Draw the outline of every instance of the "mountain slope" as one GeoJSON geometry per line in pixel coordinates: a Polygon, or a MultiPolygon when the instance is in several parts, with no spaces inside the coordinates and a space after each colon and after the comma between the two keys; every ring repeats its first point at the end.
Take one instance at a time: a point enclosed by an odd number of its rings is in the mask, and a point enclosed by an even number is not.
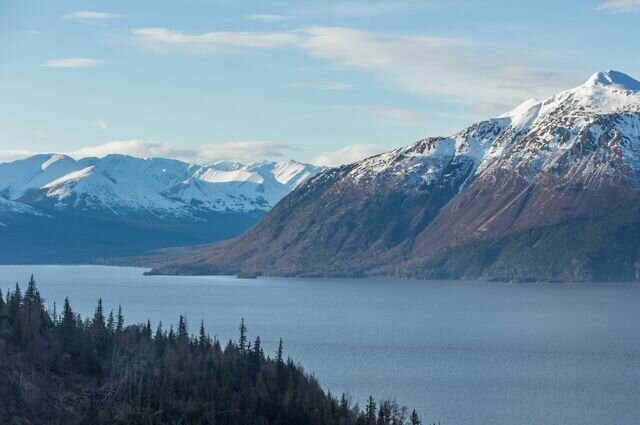
{"type": "Polygon", "coordinates": [[[307,178],[319,172],[320,168],[291,161],[275,163],[265,162],[246,165],[238,163],[222,162],[201,166],[163,158],[137,158],[120,155],[110,155],[103,158],[87,158],[76,160],[64,155],[51,154],[34,156],[23,160],[0,165],[0,262],[82,262],[99,260],[106,257],[136,254],[150,249],[206,243],[234,237],[251,226],[279,200],[307,178]]]}
{"type": "Polygon", "coordinates": [[[582,85],[542,101],[529,100],[503,116],[478,123],[450,137],[423,139],[416,144],[318,174],[281,201],[256,227],[221,247],[156,269],[160,273],[230,273],[296,275],[394,275],[416,277],[473,277],[511,279],[554,279],[633,278],[640,242],[629,241],[624,228],[636,232],[640,179],[640,82],[614,70],[595,74],[582,85]],[[553,233],[569,238],[579,231],[602,233],[605,228],[608,238],[595,238],[594,243],[576,238],[576,244],[557,244],[553,233]],[[609,246],[624,246],[625,259],[614,263],[602,261],[609,246]],[[549,271],[544,255],[528,258],[541,246],[545,246],[560,261],[549,271]],[[453,261],[456,255],[476,258],[486,251],[492,254],[472,264],[453,261]],[[524,254],[514,256],[514,248],[524,254]]]}

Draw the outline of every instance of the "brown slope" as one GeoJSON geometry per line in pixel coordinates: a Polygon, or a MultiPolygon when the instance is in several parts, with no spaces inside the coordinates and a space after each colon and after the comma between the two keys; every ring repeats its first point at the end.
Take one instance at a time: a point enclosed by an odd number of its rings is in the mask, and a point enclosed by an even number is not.
{"type": "MultiPolygon", "coordinates": [[[[426,184],[412,174],[400,176],[392,170],[381,175],[353,177],[357,164],[329,170],[311,179],[283,200],[257,225],[238,238],[194,258],[182,259],[155,269],[154,273],[177,273],[198,274],[202,273],[295,275],[300,276],[326,275],[349,276],[371,273],[382,265],[404,260],[411,248],[413,237],[421,232],[451,198],[457,194],[460,187],[473,170],[473,164],[466,160],[448,158],[442,170],[442,178],[430,184],[426,184]]],[[[411,149],[427,149],[420,142],[411,149]]],[[[403,160],[404,156],[400,155],[393,160],[403,160]]]]}

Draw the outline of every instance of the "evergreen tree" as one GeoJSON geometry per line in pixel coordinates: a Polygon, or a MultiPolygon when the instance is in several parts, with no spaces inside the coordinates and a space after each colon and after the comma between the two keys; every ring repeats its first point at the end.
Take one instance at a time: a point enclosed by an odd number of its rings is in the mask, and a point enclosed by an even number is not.
{"type": "Polygon", "coordinates": [[[55,301],[54,300],[53,306],[52,319],[54,327],[58,325],[59,320],[58,319],[57,309],[57,305],[55,301]]]}
{"type": "Polygon", "coordinates": [[[203,319],[201,322],[199,333],[199,339],[198,341],[200,346],[204,346],[208,345],[209,339],[206,333],[206,332],[203,319]]]}
{"type": "Polygon", "coordinates": [[[340,404],[340,408],[342,412],[343,416],[349,409],[349,405],[350,403],[346,393],[343,392],[341,397],[340,404]]]}
{"type": "Polygon", "coordinates": [[[283,363],[283,342],[282,338],[280,338],[278,348],[276,354],[276,361],[278,365],[282,365],[283,363]]]}
{"type": "Polygon", "coordinates": [[[245,356],[249,348],[249,344],[247,340],[247,329],[245,323],[244,318],[241,318],[241,324],[239,329],[240,331],[240,336],[238,346],[241,356],[245,356]]]}
{"type": "Polygon", "coordinates": [[[99,298],[97,306],[94,315],[92,323],[95,326],[101,328],[105,328],[105,320],[102,300],[103,299],[99,298]]]}
{"type": "Polygon", "coordinates": [[[152,329],[150,320],[147,320],[147,321],[144,332],[146,339],[151,340],[152,338],[152,329]]]}
{"type": "Polygon", "coordinates": [[[11,303],[10,301],[12,314],[15,315],[12,317],[17,317],[16,315],[19,308],[22,303],[23,299],[22,298],[21,289],[18,283],[16,283],[14,291],[11,295],[11,303]]]}
{"type": "Polygon", "coordinates": [[[154,338],[155,341],[158,341],[162,339],[163,337],[162,325],[162,321],[161,320],[158,324],[156,332],[154,338]]]}
{"type": "Polygon", "coordinates": [[[172,325],[171,323],[170,328],[168,335],[168,340],[170,343],[174,343],[175,341],[175,333],[173,327],[173,323],[172,325]]]}
{"type": "Polygon", "coordinates": [[[61,340],[63,347],[67,350],[71,350],[74,345],[74,341],[76,325],[76,318],[71,308],[68,298],[65,298],[63,307],[62,318],[60,325],[61,340]]]}
{"type": "Polygon", "coordinates": [[[365,414],[366,420],[367,425],[375,425],[376,421],[376,414],[377,408],[376,403],[372,396],[369,396],[365,410],[365,414]]]}
{"type": "Polygon", "coordinates": [[[111,309],[107,320],[106,326],[109,332],[112,333],[115,331],[115,321],[113,311],[111,309]]]}
{"type": "Polygon", "coordinates": [[[264,357],[260,336],[252,345],[247,342],[247,331],[243,320],[241,324],[241,344],[232,342],[223,350],[217,340],[212,343],[201,321],[199,339],[189,340],[186,318],[182,317],[178,325],[179,338],[187,338],[187,343],[177,343],[172,325],[168,335],[159,323],[154,338],[150,339],[151,323],[124,326],[121,308],[118,312],[117,326],[112,310],[105,328],[97,332],[96,323],[104,323],[104,306],[99,302],[92,320],[83,320],[74,313],[67,298],[58,320],[54,320],[39,300],[35,284],[22,297],[19,287],[5,298],[0,297],[0,423],[60,423],[101,425],[120,423],[159,425],[167,423],[200,424],[393,425],[420,424],[415,412],[409,417],[392,400],[376,402],[370,397],[365,411],[350,407],[350,401],[344,393],[339,403],[331,394],[325,393],[314,378],[308,375],[289,358],[284,363],[281,339],[274,360],[264,357]],[[65,392],[65,409],[59,409],[61,387],[65,392]],[[34,326],[28,327],[28,311],[33,313],[34,326]],[[9,311],[9,303],[17,303],[15,314],[9,311]],[[37,319],[41,317],[45,326],[35,326],[37,319]]]}
{"type": "Polygon", "coordinates": [[[36,282],[33,273],[29,280],[27,290],[25,293],[24,302],[29,308],[36,304],[40,304],[42,301],[39,292],[37,288],[36,282]]]}
{"type": "Polygon", "coordinates": [[[187,324],[187,320],[184,316],[180,315],[179,317],[178,330],[178,339],[184,341],[189,339],[187,324]]]}
{"type": "Polygon", "coordinates": [[[411,414],[409,420],[410,418],[410,424],[413,425],[420,425],[423,423],[416,412],[416,410],[414,409],[411,414]]]}
{"type": "Polygon", "coordinates": [[[124,317],[123,317],[121,305],[120,304],[118,308],[117,319],[116,332],[121,334],[124,328],[124,317]]]}

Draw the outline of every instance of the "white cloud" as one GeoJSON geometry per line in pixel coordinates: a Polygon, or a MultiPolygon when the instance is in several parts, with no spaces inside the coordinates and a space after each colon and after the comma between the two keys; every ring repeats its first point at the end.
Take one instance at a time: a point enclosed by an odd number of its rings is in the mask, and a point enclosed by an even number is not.
{"type": "Polygon", "coordinates": [[[39,65],[43,67],[54,68],[94,68],[104,63],[104,61],[102,60],[87,58],[63,58],[59,59],[55,59],[49,60],[39,65]]]}
{"type": "Polygon", "coordinates": [[[25,30],[24,32],[29,35],[36,36],[43,34],[41,32],[41,31],[31,29],[33,30],[25,30]]]}
{"type": "Polygon", "coordinates": [[[506,53],[503,49],[474,43],[464,39],[435,37],[430,36],[381,34],[341,27],[312,27],[304,30],[305,37],[300,45],[311,56],[329,61],[339,67],[367,70],[378,74],[400,89],[414,93],[470,103],[491,101],[496,102],[516,103],[528,97],[540,97],[566,87],[563,74],[530,64],[530,59],[521,57],[515,52],[506,53]],[[505,53],[495,53],[501,50],[505,53]],[[504,64],[519,64],[518,66],[504,64]]]}
{"type": "Polygon", "coordinates": [[[0,150],[0,163],[4,162],[8,162],[25,158],[31,156],[32,152],[25,150],[0,150]]]}
{"type": "Polygon", "coordinates": [[[602,3],[597,6],[597,10],[607,11],[615,13],[624,13],[629,12],[640,11],[640,0],[609,0],[602,3]]]}
{"type": "Polygon", "coordinates": [[[310,15],[335,16],[343,17],[348,16],[367,18],[383,15],[388,15],[398,13],[418,12],[427,10],[431,10],[439,6],[433,2],[422,0],[393,0],[373,1],[367,0],[365,1],[320,2],[320,5],[315,5],[307,7],[301,9],[301,13],[310,15]]]}
{"type": "Polygon", "coordinates": [[[123,15],[111,13],[104,12],[88,11],[76,11],[64,15],[63,17],[66,19],[87,23],[94,23],[107,20],[123,17],[123,15]]]}
{"type": "Polygon", "coordinates": [[[292,87],[301,88],[308,88],[317,90],[328,91],[348,91],[353,90],[354,86],[350,84],[343,83],[334,81],[328,81],[324,82],[299,82],[291,84],[292,87]]]}
{"type": "Polygon", "coordinates": [[[295,44],[298,40],[298,35],[290,32],[212,32],[194,35],[191,35],[165,28],[140,28],[132,30],[133,34],[138,37],[139,40],[167,46],[175,45],[190,46],[216,46],[214,45],[255,48],[276,48],[295,44]]]}
{"type": "Polygon", "coordinates": [[[346,146],[336,151],[330,152],[324,152],[312,158],[309,162],[316,165],[333,167],[354,162],[382,152],[383,150],[374,145],[368,144],[356,144],[346,146]]]}
{"type": "Polygon", "coordinates": [[[45,139],[47,136],[46,132],[44,130],[40,129],[35,131],[34,135],[36,139],[41,140],[45,139]]]}
{"type": "Polygon", "coordinates": [[[534,97],[543,98],[566,87],[574,81],[567,75],[538,63],[546,55],[520,52],[493,45],[485,45],[465,39],[424,35],[406,35],[379,33],[342,27],[329,27],[316,26],[281,32],[214,32],[198,34],[187,34],[164,28],[145,28],[133,30],[134,35],[151,47],[170,46],[191,49],[204,46],[230,46],[250,48],[270,48],[295,47],[310,57],[325,61],[330,65],[342,69],[355,69],[373,73],[376,77],[387,81],[388,86],[408,92],[470,105],[476,109],[481,109],[490,103],[515,105],[528,98],[534,97]]]}
{"type": "Polygon", "coordinates": [[[273,14],[251,14],[243,16],[245,19],[250,20],[264,22],[268,23],[284,21],[291,19],[291,17],[289,16],[273,14]]]}
{"type": "Polygon", "coordinates": [[[201,164],[213,162],[219,160],[232,160],[244,162],[249,162],[267,159],[275,159],[284,157],[286,152],[292,150],[287,144],[273,141],[238,141],[204,145],[194,148],[183,148],[171,143],[133,139],[135,140],[111,141],[97,146],[85,147],[69,153],[73,157],[77,158],[90,157],[103,157],[110,154],[121,154],[139,157],[164,157],[177,159],[189,162],[201,164]]]}
{"type": "Polygon", "coordinates": [[[426,114],[412,109],[380,106],[362,105],[335,105],[330,108],[354,114],[363,114],[368,116],[372,116],[385,121],[396,124],[424,124],[426,120],[426,114]]]}
{"type": "Polygon", "coordinates": [[[108,124],[105,120],[99,119],[93,123],[96,129],[100,131],[104,131],[108,128],[108,124]]]}

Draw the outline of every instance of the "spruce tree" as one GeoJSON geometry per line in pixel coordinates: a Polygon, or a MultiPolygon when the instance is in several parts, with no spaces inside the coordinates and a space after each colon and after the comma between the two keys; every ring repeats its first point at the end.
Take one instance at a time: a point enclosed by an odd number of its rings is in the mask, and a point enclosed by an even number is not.
{"type": "Polygon", "coordinates": [[[283,342],[282,338],[280,338],[278,348],[276,354],[276,360],[278,365],[282,365],[283,363],[283,342]]]}
{"type": "Polygon", "coordinates": [[[106,326],[110,333],[113,333],[115,330],[115,321],[113,311],[111,309],[108,317],[106,326]]]}
{"type": "Polygon", "coordinates": [[[178,338],[183,341],[188,339],[189,338],[186,318],[180,314],[179,318],[178,329],[178,338]]]}
{"type": "Polygon", "coordinates": [[[410,421],[411,425],[420,425],[423,423],[416,412],[416,410],[414,409],[411,414],[409,420],[410,418],[410,421]]]}
{"type": "Polygon", "coordinates": [[[365,414],[367,423],[367,425],[375,425],[376,421],[376,409],[377,411],[376,403],[372,396],[369,396],[365,410],[365,414]]]}
{"type": "Polygon", "coordinates": [[[92,322],[93,326],[96,326],[102,329],[103,328],[105,327],[105,320],[102,300],[103,299],[99,298],[92,322]]]}
{"type": "Polygon", "coordinates": [[[204,347],[207,343],[208,341],[208,337],[207,337],[203,319],[201,322],[199,333],[199,344],[204,347]]]}
{"type": "Polygon", "coordinates": [[[69,352],[75,345],[75,340],[76,318],[71,308],[70,303],[68,298],[65,298],[63,309],[62,318],[60,325],[61,339],[62,344],[65,349],[69,352]]]}
{"type": "Polygon", "coordinates": [[[161,340],[163,336],[162,326],[162,322],[161,320],[158,324],[156,332],[154,338],[155,341],[159,341],[161,340]]]}
{"type": "MultiPolygon", "coordinates": [[[[11,296],[11,306],[12,314],[14,313],[14,309],[17,312],[23,300],[22,297],[21,289],[18,283],[16,283],[14,291],[11,296]]],[[[15,317],[15,315],[12,316],[15,317]]]]}
{"type": "Polygon", "coordinates": [[[239,329],[240,331],[240,336],[238,346],[241,355],[244,356],[248,350],[249,348],[249,344],[247,341],[247,328],[245,324],[244,318],[241,318],[241,324],[239,329]]]}
{"type": "Polygon", "coordinates": [[[119,333],[121,333],[123,331],[124,327],[124,319],[123,317],[121,305],[120,304],[118,308],[117,319],[116,332],[119,333]]]}
{"type": "Polygon", "coordinates": [[[53,305],[52,320],[54,327],[56,327],[58,326],[58,322],[57,305],[55,301],[54,301],[53,305]]]}
{"type": "Polygon", "coordinates": [[[149,340],[153,339],[152,338],[152,329],[150,320],[147,320],[147,323],[144,332],[145,337],[149,340]]]}
{"type": "Polygon", "coordinates": [[[39,292],[37,288],[36,282],[33,273],[30,277],[24,299],[25,304],[30,308],[37,303],[41,303],[41,300],[39,292]]]}

